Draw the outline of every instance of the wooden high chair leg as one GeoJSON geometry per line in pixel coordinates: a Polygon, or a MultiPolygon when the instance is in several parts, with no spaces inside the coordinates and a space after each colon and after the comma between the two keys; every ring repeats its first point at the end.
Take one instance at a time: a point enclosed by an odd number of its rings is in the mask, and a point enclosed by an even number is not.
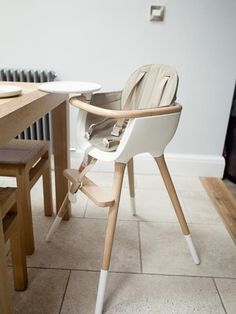
{"type": "Polygon", "coordinates": [[[159,157],[154,157],[155,160],[158,166],[164,182],[168,193],[176,213],[179,222],[187,243],[193,259],[195,264],[200,264],[200,260],[193,243],[192,240],[189,229],[178,198],[177,194],[170,175],[164,158],[164,155],[163,155],[159,157]]]}
{"type": "Polygon", "coordinates": [[[102,263],[102,267],[100,275],[97,297],[95,312],[95,314],[101,314],[103,309],[103,305],[106,286],[107,278],[110,262],[113,242],[116,225],[118,211],[120,199],[122,185],[125,168],[126,164],[115,162],[115,170],[113,182],[113,193],[115,202],[113,206],[109,208],[108,221],[106,231],[104,250],[103,258],[102,263]]]}
{"type": "Polygon", "coordinates": [[[131,158],[127,164],[128,177],[129,183],[129,188],[130,196],[131,206],[132,214],[135,215],[136,215],[136,210],[135,195],[134,178],[134,171],[133,158],[131,158]]]}
{"type": "MultiPolygon", "coordinates": [[[[42,177],[43,181],[43,185],[44,201],[44,210],[45,216],[52,216],[53,214],[52,196],[52,192],[51,175],[51,165],[50,160],[49,158],[48,160],[49,166],[44,172],[42,177]]],[[[50,158],[50,156],[48,157],[50,158]]]]}

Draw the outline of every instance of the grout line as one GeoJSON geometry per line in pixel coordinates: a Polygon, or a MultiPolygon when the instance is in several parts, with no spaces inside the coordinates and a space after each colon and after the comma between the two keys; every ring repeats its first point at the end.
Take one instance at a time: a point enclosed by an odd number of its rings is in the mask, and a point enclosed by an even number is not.
{"type": "Polygon", "coordinates": [[[227,312],[224,304],[221,296],[216,283],[215,280],[215,278],[212,278],[214,285],[218,294],[220,300],[223,308],[226,314],[227,314],[227,312]]]}
{"type": "MultiPolygon", "coordinates": [[[[109,273],[121,274],[140,275],[157,276],[176,277],[180,277],[199,278],[212,279],[212,276],[202,275],[191,275],[173,274],[153,273],[145,272],[141,273],[140,272],[122,271],[111,271],[110,269],[109,273]]],[[[27,266],[27,268],[32,269],[39,269],[58,270],[74,271],[93,272],[100,273],[100,269],[94,270],[86,269],[80,268],[82,269],[70,268],[61,268],[36,266],[27,266]]],[[[227,279],[236,280],[236,277],[224,277],[214,276],[215,279],[227,279]]],[[[8,266],[11,267],[13,266],[8,266]]]]}
{"type": "Polygon", "coordinates": [[[70,278],[71,274],[71,270],[70,270],[66,284],[64,293],[63,294],[63,295],[60,307],[58,314],[62,313],[61,312],[65,297],[66,293],[70,278]]]}
{"type": "MultiPolygon", "coordinates": [[[[164,224],[174,224],[179,225],[178,221],[169,221],[151,220],[147,220],[123,219],[119,219],[116,221],[127,222],[142,222],[147,223],[164,224]]],[[[193,225],[198,225],[205,226],[209,225],[214,226],[223,226],[223,223],[221,222],[214,223],[192,222],[188,222],[188,224],[193,225]]],[[[81,216],[83,217],[69,217],[72,219],[79,219],[84,218],[90,220],[102,220],[107,221],[107,218],[99,217],[85,217],[81,216]]],[[[32,216],[39,217],[46,217],[44,216],[38,215],[34,215],[32,216]]]]}
{"type": "Polygon", "coordinates": [[[141,242],[141,238],[140,227],[140,223],[141,222],[137,221],[138,229],[139,246],[140,261],[140,265],[141,273],[143,273],[142,257],[141,242]]]}

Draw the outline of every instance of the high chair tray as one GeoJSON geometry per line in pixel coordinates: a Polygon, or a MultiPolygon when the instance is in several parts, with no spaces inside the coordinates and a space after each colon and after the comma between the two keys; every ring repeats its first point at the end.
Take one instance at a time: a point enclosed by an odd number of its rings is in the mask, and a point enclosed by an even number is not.
{"type": "Polygon", "coordinates": [[[52,93],[61,93],[65,94],[74,93],[89,93],[100,90],[101,89],[101,85],[94,83],[90,82],[78,81],[57,81],[53,82],[48,82],[38,85],[38,89],[45,92],[52,93]]]}

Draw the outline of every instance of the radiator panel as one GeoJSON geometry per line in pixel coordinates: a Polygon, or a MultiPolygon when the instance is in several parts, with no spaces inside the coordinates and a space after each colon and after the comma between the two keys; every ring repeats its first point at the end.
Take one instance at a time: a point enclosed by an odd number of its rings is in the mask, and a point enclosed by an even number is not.
{"type": "MultiPolygon", "coordinates": [[[[0,81],[7,81],[26,82],[30,82],[41,83],[45,82],[54,81],[56,77],[56,73],[53,71],[48,71],[20,69],[0,69],[0,81]]],[[[51,140],[51,114],[49,113],[40,119],[32,125],[18,135],[17,138],[21,139],[44,140],[51,140]]]]}

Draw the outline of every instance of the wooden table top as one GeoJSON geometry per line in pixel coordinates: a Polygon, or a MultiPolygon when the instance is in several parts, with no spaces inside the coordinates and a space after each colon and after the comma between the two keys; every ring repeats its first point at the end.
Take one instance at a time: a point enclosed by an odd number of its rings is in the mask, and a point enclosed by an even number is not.
{"type": "Polygon", "coordinates": [[[1,85],[14,85],[23,88],[22,95],[14,97],[4,98],[0,98],[0,145],[6,143],[17,135],[26,128],[32,124],[47,113],[51,111],[61,103],[66,100],[68,96],[63,94],[56,94],[46,93],[38,90],[37,83],[8,82],[0,82],[1,85]]]}

